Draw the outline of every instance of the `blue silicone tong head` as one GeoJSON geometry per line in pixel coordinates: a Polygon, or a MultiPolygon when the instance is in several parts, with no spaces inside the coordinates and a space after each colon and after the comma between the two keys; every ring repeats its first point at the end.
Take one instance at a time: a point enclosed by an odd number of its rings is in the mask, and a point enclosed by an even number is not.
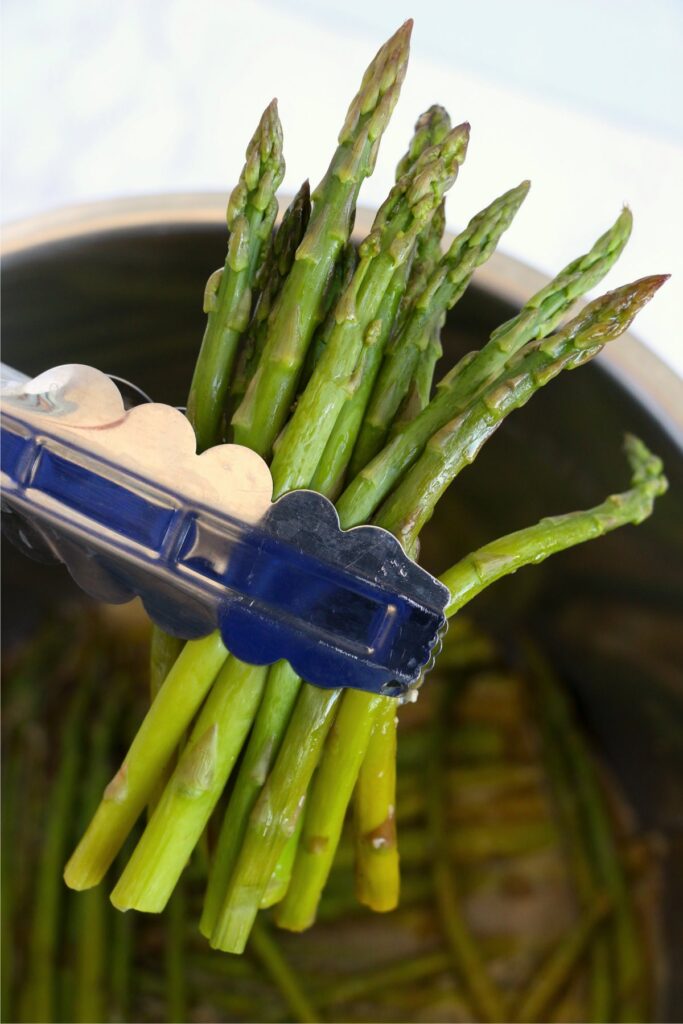
{"type": "Polygon", "coordinates": [[[305,680],[322,686],[351,687],[400,697],[419,680],[436,652],[445,623],[446,588],[406,556],[397,540],[386,531],[369,525],[343,531],[332,503],[314,491],[295,491],[272,503],[272,480],[267,464],[256,454],[238,445],[220,445],[197,456],[192,428],[181,411],[154,402],[126,409],[117,384],[98,370],[77,364],[51,369],[32,380],[3,366],[0,384],[2,448],[1,459],[3,529],[20,549],[33,558],[63,562],[76,582],[94,599],[121,604],[139,595],[151,619],[164,630],[183,639],[199,638],[218,628],[228,651],[248,663],[269,664],[284,657],[305,680]]]}

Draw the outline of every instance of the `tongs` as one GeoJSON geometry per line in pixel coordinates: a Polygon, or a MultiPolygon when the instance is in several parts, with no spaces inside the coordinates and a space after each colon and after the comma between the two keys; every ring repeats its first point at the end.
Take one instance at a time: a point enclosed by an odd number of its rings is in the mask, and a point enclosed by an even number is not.
{"type": "Polygon", "coordinates": [[[343,531],[332,503],[314,491],[299,490],[272,501],[272,478],[264,459],[240,445],[221,444],[197,456],[193,429],[181,410],[151,401],[128,408],[115,381],[90,365],[70,364],[52,368],[32,379],[3,365],[0,379],[2,524],[13,543],[31,558],[63,562],[78,585],[96,600],[121,604],[138,595],[153,622],[168,633],[190,640],[219,629],[226,648],[237,658],[258,665],[286,658],[302,678],[321,686],[350,687],[401,697],[423,676],[438,649],[445,622],[446,588],[407,556],[396,539],[384,529],[366,525],[343,531]]]}

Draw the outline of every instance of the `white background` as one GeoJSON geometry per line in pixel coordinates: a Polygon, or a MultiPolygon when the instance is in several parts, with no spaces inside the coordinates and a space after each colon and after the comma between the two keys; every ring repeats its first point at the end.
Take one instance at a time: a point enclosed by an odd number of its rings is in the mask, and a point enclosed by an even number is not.
{"type": "Polygon", "coordinates": [[[683,6],[679,0],[479,0],[317,0],[3,0],[2,217],[6,221],[72,202],[136,193],[229,188],[239,173],[245,145],[265,104],[277,94],[285,133],[286,189],[295,190],[306,175],[314,185],[324,171],[348,103],[372,54],[407,15],[416,17],[411,64],[397,111],[383,144],[376,173],[363,189],[362,202],[376,205],[385,195],[417,114],[433,102],[445,104],[454,119],[471,121],[472,137],[467,161],[448,203],[448,225],[455,229],[499,192],[529,176],[533,190],[500,248],[545,271],[553,272],[592,243],[628,201],[636,217],[633,238],[606,286],[654,272],[672,272],[674,277],[638,319],[637,333],[683,375],[683,220],[681,198],[683,175],[683,75],[683,6]]]}

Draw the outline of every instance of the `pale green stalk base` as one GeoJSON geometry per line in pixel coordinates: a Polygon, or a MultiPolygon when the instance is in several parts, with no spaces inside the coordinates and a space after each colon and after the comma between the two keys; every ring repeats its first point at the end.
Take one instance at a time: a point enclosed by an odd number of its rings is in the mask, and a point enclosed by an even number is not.
{"type": "Polygon", "coordinates": [[[301,686],[301,680],[287,662],[280,661],[270,669],[264,694],[238,775],[226,809],[211,868],[199,929],[206,937],[210,937],[227,890],[228,884],[243,841],[249,816],[275,760],[301,686]]]}
{"type": "Polygon", "coordinates": [[[329,734],[311,791],[308,795],[303,830],[287,895],[276,911],[276,921],[279,927],[295,931],[303,930],[313,923],[319,900],[328,876],[340,837],[345,813],[370,737],[378,711],[386,698],[349,689],[343,696],[335,722],[329,734]]]}
{"type": "Polygon", "coordinates": [[[147,713],[119,771],[107,787],[102,800],[83,837],[65,868],[64,879],[69,888],[83,890],[98,884],[110,866],[152,793],[158,779],[199,707],[227,656],[227,652],[217,632],[208,637],[187,643],[162,686],[154,703],[147,713]]]}
{"type": "Polygon", "coordinates": [[[280,752],[249,818],[244,839],[211,940],[212,947],[240,954],[244,949],[262,899],[282,851],[293,833],[302,810],[308,787],[334,716],[341,691],[304,686],[301,691],[280,752]]]}
{"type": "Polygon", "coordinates": [[[120,910],[134,909],[158,913],[164,908],[221,794],[255,716],[265,683],[268,667],[248,665],[231,657],[222,669],[200,714],[177,766],[111,896],[112,903],[120,910]]]}
{"type": "Polygon", "coordinates": [[[355,890],[358,901],[377,912],[389,912],[398,905],[400,885],[399,862],[395,819],[396,797],[396,776],[397,708],[395,700],[386,699],[376,715],[374,728],[359,772],[354,795],[355,863],[355,890]]]}

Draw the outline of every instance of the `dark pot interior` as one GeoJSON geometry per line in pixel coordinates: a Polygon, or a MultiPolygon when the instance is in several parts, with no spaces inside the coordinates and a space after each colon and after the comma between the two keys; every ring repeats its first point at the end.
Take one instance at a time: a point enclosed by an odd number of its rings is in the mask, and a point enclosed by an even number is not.
{"type": "MultiPolygon", "coordinates": [[[[597,503],[608,492],[625,488],[629,474],[620,448],[624,431],[633,431],[664,459],[671,487],[650,520],[637,529],[629,527],[503,582],[472,606],[475,614],[490,621],[529,628],[550,654],[577,697],[585,727],[603,753],[645,828],[667,836],[665,915],[666,977],[662,1019],[681,1020],[683,1005],[683,454],[666,430],[599,362],[556,381],[504,424],[473,467],[464,473],[440,508],[426,536],[422,561],[433,570],[442,570],[475,545],[547,515],[597,503]]],[[[6,258],[3,275],[3,360],[30,374],[63,362],[84,362],[134,381],[156,400],[182,405],[202,329],[201,295],[208,271],[222,262],[225,243],[223,224],[198,226],[159,226],[102,232],[25,249],[6,258]]],[[[65,588],[76,589],[61,569],[30,564],[5,547],[3,612],[6,635],[28,634],[65,588]]],[[[491,329],[516,311],[499,298],[474,286],[454,311],[445,341],[446,362],[481,344],[491,329]]]]}

